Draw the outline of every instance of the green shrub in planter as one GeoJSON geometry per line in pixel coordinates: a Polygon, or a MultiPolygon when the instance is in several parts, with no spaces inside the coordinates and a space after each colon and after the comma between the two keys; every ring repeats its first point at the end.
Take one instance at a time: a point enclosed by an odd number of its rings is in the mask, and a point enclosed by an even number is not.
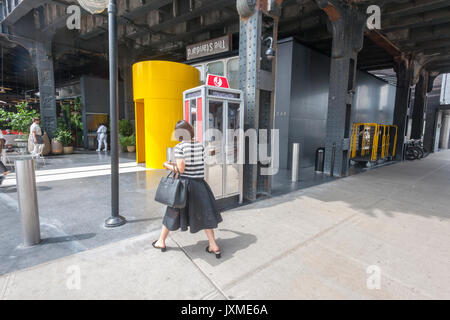
{"type": "Polygon", "coordinates": [[[126,137],[133,135],[133,129],[132,125],[130,121],[126,119],[123,119],[119,121],[119,135],[126,137]]]}
{"type": "Polygon", "coordinates": [[[32,124],[34,118],[39,118],[40,117],[39,113],[35,110],[31,109],[26,102],[20,102],[16,107],[16,112],[8,112],[2,109],[0,111],[0,124],[2,125],[2,129],[8,128],[14,131],[22,132],[25,134],[29,134],[29,129],[32,124]]]}
{"type": "Polygon", "coordinates": [[[135,146],[136,144],[136,139],[135,135],[130,135],[132,136],[127,136],[123,137],[122,135],[119,139],[120,140],[120,144],[125,147],[131,146],[135,146]]]}
{"type": "Polygon", "coordinates": [[[66,147],[71,146],[74,141],[74,139],[70,130],[60,128],[57,132],[54,139],[61,142],[65,148],[66,147]]]}

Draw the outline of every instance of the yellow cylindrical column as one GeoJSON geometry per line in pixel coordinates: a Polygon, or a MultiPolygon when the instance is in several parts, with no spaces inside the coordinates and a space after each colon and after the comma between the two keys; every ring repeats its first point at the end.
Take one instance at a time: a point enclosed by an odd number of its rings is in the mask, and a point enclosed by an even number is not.
{"type": "Polygon", "coordinates": [[[183,64],[164,61],[146,61],[133,64],[133,74],[134,96],[136,107],[136,119],[137,151],[138,149],[137,161],[142,163],[145,159],[146,168],[163,169],[163,164],[166,160],[166,152],[167,148],[176,146],[177,142],[171,140],[173,130],[177,121],[183,119],[183,92],[200,84],[200,77],[199,72],[196,68],[183,64]],[[145,149],[141,144],[144,143],[145,149]]]}

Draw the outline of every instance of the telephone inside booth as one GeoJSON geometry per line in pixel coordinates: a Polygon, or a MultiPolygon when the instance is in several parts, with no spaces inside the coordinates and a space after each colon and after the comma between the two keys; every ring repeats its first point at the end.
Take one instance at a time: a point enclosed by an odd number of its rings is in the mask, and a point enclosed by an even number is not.
{"type": "Polygon", "coordinates": [[[244,151],[244,107],[242,91],[229,88],[227,78],[208,74],[207,84],[185,91],[183,96],[184,100],[184,119],[194,126],[197,140],[205,145],[205,178],[217,199],[223,199],[239,195],[239,203],[243,202],[243,173],[244,151]]]}

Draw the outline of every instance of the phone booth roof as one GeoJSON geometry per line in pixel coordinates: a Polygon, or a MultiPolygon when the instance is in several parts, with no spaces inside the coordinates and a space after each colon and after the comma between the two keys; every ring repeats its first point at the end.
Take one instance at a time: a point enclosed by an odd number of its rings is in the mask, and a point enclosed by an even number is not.
{"type": "Polygon", "coordinates": [[[184,91],[184,100],[194,99],[194,98],[206,96],[208,98],[216,98],[230,100],[237,100],[242,101],[242,91],[237,89],[224,88],[220,87],[212,86],[206,84],[184,91]]]}

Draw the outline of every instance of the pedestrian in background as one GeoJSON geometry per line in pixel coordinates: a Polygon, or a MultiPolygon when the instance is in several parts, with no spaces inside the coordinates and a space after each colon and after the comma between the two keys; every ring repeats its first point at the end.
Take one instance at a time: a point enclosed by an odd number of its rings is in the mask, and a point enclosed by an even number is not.
{"type": "MultiPolygon", "coordinates": [[[[1,186],[3,182],[5,178],[5,177],[9,172],[6,167],[1,160],[1,158],[0,159],[0,184],[1,186]]],[[[1,157],[3,149],[4,146],[6,142],[6,139],[5,141],[1,128],[0,131],[0,157],[1,157]]]]}
{"type": "Polygon", "coordinates": [[[42,130],[39,124],[40,124],[40,119],[38,118],[33,118],[33,123],[30,128],[30,133],[34,147],[32,152],[32,156],[35,156],[42,155],[42,152],[45,145],[44,146],[44,141],[42,135],[42,130]]]}
{"type": "Polygon", "coordinates": [[[97,131],[97,135],[98,145],[97,152],[101,151],[101,148],[104,143],[104,150],[102,151],[107,151],[108,148],[107,143],[107,128],[105,124],[103,123],[101,123],[97,131]]]}
{"type": "Polygon", "coordinates": [[[174,149],[174,154],[176,162],[172,163],[168,162],[164,163],[165,168],[172,171],[182,179],[186,181],[187,191],[187,196],[186,207],[182,209],[175,209],[168,206],[163,221],[163,226],[159,240],[152,242],[153,247],[166,251],[166,246],[165,241],[170,231],[181,229],[181,231],[187,231],[188,227],[192,234],[204,229],[209,242],[206,252],[215,254],[216,258],[221,258],[221,253],[215,239],[214,230],[222,220],[221,214],[217,208],[214,195],[210,187],[204,179],[205,167],[204,159],[205,157],[205,148],[201,143],[195,140],[193,127],[186,120],[180,120],[175,127],[175,135],[180,142],[174,149]]]}

